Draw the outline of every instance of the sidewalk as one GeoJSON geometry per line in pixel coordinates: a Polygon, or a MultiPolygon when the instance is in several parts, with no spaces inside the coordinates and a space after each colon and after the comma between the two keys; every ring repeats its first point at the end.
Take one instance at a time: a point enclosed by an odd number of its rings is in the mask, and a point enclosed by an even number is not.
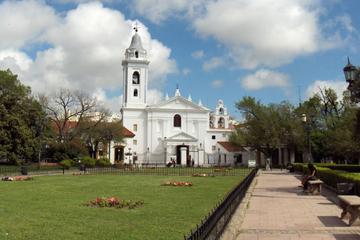
{"type": "Polygon", "coordinates": [[[286,171],[274,170],[267,172],[261,170],[250,187],[247,196],[234,214],[223,234],[221,240],[244,240],[281,239],[308,240],[312,239],[317,240],[351,240],[360,239],[360,222],[358,219],[352,227],[347,226],[348,219],[346,217],[344,222],[339,217],[341,210],[338,206],[329,200],[332,197],[330,193],[324,189],[323,195],[308,195],[303,193],[302,189],[297,186],[301,183],[294,175],[286,171]]]}

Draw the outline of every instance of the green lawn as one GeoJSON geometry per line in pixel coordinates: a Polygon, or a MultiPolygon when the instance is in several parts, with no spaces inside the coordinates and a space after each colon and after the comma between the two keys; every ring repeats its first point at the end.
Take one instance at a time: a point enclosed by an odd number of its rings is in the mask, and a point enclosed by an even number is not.
{"type": "Polygon", "coordinates": [[[191,177],[167,176],[111,175],[92,175],[72,176],[49,176],[35,177],[34,181],[18,182],[8,182],[0,181],[0,239],[50,239],[54,240],[106,239],[183,239],[183,235],[196,225],[223,196],[242,180],[243,176],[191,177]],[[87,207],[82,204],[101,196],[107,197],[114,196],[129,200],[142,200],[146,203],[141,207],[134,209],[104,209],[87,207]],[[168,180],[193,181],[194,187],[168,187],[159,185],[168,180]]]}

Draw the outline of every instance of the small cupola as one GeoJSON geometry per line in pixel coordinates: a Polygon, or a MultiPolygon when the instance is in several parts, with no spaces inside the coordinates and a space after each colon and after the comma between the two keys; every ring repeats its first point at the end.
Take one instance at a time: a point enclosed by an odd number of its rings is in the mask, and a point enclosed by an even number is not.
{"type": "Polygon", "coordinates": [[[132,37],[131,42],[129,48],[126,49],[125,57],[129,60],[146,60],[147,54],[147,52],[143,47],[140,35],[138,33],[138,26],[134,27],[135,33],[132,37]]]}

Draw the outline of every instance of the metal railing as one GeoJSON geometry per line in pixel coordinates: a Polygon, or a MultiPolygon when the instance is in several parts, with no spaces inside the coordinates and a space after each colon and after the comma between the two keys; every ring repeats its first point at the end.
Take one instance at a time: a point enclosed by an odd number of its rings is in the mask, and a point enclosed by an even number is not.
{"type": "Polygon", "coordinates": [[[214,240],[219,239],[224,229],[231,217],[237,207],[244,197],[249,186],[256,175],[257,169],[253,169],[249,175],[225,197],[223,201],[218,204],[209,214],[208,216],[201,220],[201,224],[196,226],[195,230],[191,230],[190,234],[184,237],[185,240],[201,240],[205,239],[214,240]]]}
{"type": "Polygon", "coordinates": [[[73,167],[69,169],[65,169],[60,166],[48,167],[26,166],[0,166],[0,176],[28,175],[39,175],[62,174],[86,173],[87,174],[103,174],[126,175],[131,175],[135,174],[142,175],[150,175],[173,176],[191,176],[195,174],[207,174],[215,176],[243,176],[248,174],[250,170],[247,168],[221,168],[193,167],[133,167],[125,167],[121,168],[111,167],[96,167],[92,168],[84,167],[81,168],[73,167]]]}

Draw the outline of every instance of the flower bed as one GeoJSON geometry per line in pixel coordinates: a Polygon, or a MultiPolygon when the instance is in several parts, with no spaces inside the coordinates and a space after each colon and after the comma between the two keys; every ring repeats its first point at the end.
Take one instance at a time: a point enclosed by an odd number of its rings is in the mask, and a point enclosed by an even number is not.
{"type": "Polygon", "coordinates": [[[85,204],[86,206],[104,208],[124,208],[133,209],[137,207],[139,207],[145,203],[142,201],[138,201],[126,200],[120,199],[116,197],[100,197],[85,204]]]}
{"type": "Polygon", "coordinates": [[[216,175],[209,173],[195,173],[191,175],[194,177],[213,177],[216,175]]]}
{"type": "Polygon", "coordinates": [[[5,181],[26,181],[33,180],[33,177],[25,176],[21,176],[9,177],[5,176],[7,177],[4,177],[0,180],[5,181]]]}
{"type": "Polygon", "coordinates": [[[170,186],[185,187],[191,187],[193,185],[192,182],[188,182],[174,181],[168,181],[163,184],[161,185],[166,186],[170,186]]]}

